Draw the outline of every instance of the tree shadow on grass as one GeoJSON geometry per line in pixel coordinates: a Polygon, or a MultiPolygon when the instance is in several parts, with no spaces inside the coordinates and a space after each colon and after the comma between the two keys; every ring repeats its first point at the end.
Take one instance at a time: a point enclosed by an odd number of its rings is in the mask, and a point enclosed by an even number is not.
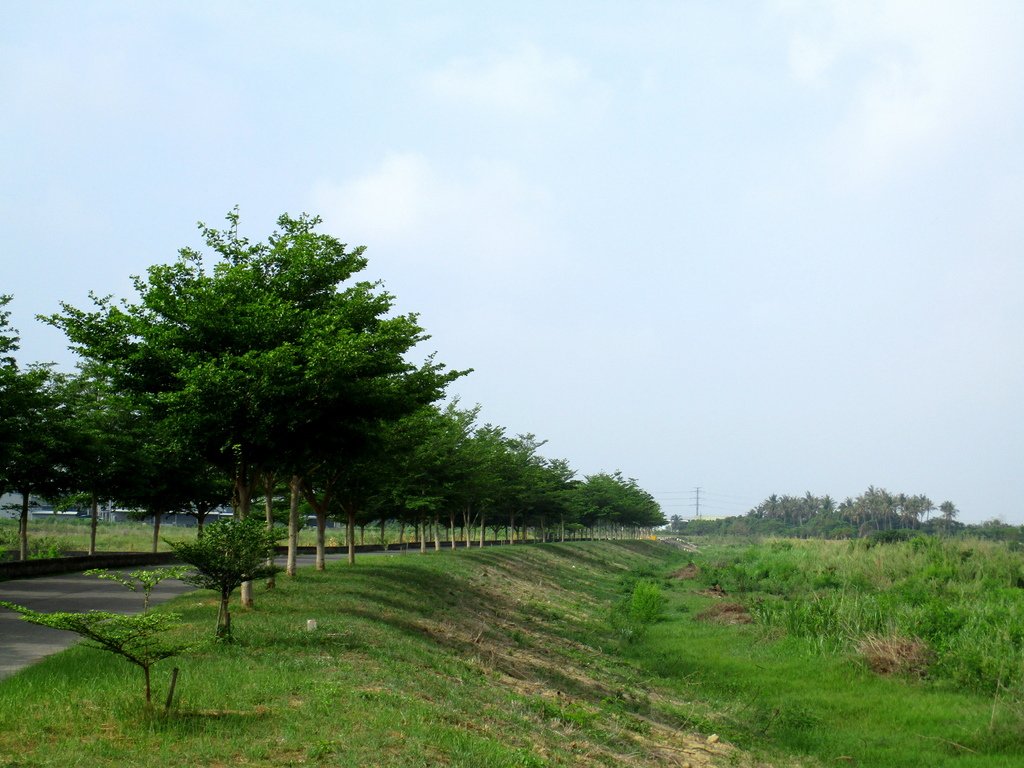
{"type": "Polygon", "coordinates": [[[248,728],[254,723],[273,720],[275,714],[267,707],[257,707],[248,711],[213,709],[179,709],[173,708],[168,712],[157,708],[145,716],[144,723],[152,732],[177,734],[183,736],[208,735],[223,735],[233,739],[244,728],[248,728]]]}

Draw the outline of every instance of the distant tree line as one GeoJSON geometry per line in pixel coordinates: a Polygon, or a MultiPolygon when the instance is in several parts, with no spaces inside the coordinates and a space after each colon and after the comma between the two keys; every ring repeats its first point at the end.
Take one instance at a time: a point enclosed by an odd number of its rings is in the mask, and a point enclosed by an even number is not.
{"type": "Polygon", "coordinates": [[[65,332],[80,359],[76,373],[61,373],[51,364],[17,365],[19,337],[8,321],[10,296],[0,296],[0,490],[20,496],[19,555],[26,558],[30,499],[36,497],[91,510],[93,553],[99,506],[107,501],[154,519],[154,549],[162,515],[174,512],[193,514],[201,525],[210,511],[229,503],[239,519],[259,514],[270,526],[279,520],[289,525],[289,571],[294,572],[298,528],[307,515],[317,519],[318,567],[322,568],[327,520],[344,521],[351,560],[357,527],[397,525],[423,547],[446,540],[482,543],[486,535],[508,541],[644,535],[667,521],[651,495],[619,472],[578,477],[567,460],[542,457],[543,441],[530,434],[510,435],[500,426],[478,423],[479,407],[465,408],[445,395],[449,384],[470,372],[450,370],[430,356],[416,363],[409,358],[428,337],[415,314],[400,314],[382,284],[354,279],[367,263],[363,247],[353,249],[318,230],[319,218],[280,216],[277,230],[263,243],[240,235],[237,209],[224,230],[198,225],[212,257],[185,247],[173,263],[151,266],[144,277],[134,277],[135,302],[94,294],[87,310],[62,303],[60,312],[40,318],[65,332]]]}
{"type": "Polygon", "coordinates": [[[878,538],[896,538],[914,532],[944,535],[971,535],[980,537],[1024,542],[1024,526],[1010,526],[995,520],[978,525],[966,525],[958,520],[959,511],[953,502],[945,501],[936,506],[927,495],[895,493],[871,486],[859,496],[838,502],[829,495],[815,496],[809,492],[801,496],[771,495],[744,515],[716,519],[686,520],[674,515],[670,521],[671,530],[697,535],[712,534],[768,535],[827,538],[854,538],[870,536],[878,538]]]}

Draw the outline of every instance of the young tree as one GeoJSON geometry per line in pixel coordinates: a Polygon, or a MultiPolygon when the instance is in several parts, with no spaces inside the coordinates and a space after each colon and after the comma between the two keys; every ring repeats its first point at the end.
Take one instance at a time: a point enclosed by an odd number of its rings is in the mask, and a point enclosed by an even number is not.
{"type": "Polygon", "coordinates": [[[231,594],[245,582],[255,580],[276,572],[276,567],[267,565],[267,560],[275,550],[277,542],[281,537],[277,530],[268,531],[263,522],[255,518],[236,518],[207,525],[203,536],[193,541],[167,541],[179,558],[194,569],[181,575],[182,580],[197,587],[216,591],[220,598],[216,630],[217,639],[230,642],[232,635],[229,601],[231,594]]]}
{"type": "Polygon", "coordinates": [[[180,566],[175,566],[166,568],[150,569],[138,569],[125,575],[120,572],[107,569],[92,569],[85,571],[83,575],[93,575],[99,578],[114,581],[134,592],[141,588],[143,592],[143,611],[148,612],[152,592],[161,582],[167,579],[181,579],[187,572],[187,568],[180,566]]]}
{"type": "Polygon", "coordinates": [[[41,613],[16,604],[0,601],[0,605],[21,614],[24,620],[55,629],[73,632],[95,643],[93,647],[119,655],[142,670],[145,683],[145,701],[148,707],[151,702],[151,668],[156,662],[179,654],[184,646],[165,642],[161,636],[180,623],[179,615],[168,613],[146,613],[135,615],[126,615],[100,611],[91,611],[84,613],[65,612],[41,613]]]}
{"type": "Polygon", "coordinates": [[[172,613],[149,614],[148,610],[152,590],[162,581],[168,578],[181,578],[182,568],[165,568],[152,570],[136,570],[128,576],[105,569],[92,569],[84,573],[116,581],[134,592],[140,587],[144,590],[143,614],[126,615],[100,611],[41,613],[16,604],[0,601],[0,605],[21,614],[23,619],[32,623],[74,633],[94,642],[97,648],[121,656],[141,669],[144,675],[146,706],[151,704],[151,668],[156,662],[177,655],[186,648],[183,644],[167,641],[162,635],[180,625],[180,616],[172,613]]]}

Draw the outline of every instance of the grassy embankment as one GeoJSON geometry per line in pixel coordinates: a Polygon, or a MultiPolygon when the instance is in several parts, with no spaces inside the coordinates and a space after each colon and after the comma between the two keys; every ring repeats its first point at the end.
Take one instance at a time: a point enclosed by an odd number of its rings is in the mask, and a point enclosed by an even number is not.
{"type": "MultiPolygon", "coordinates": [[[[0,683],[0,765],[176,766],[244,763],[249,765],[534,766],[701,765],[708,753],[729,751],[675,728],[676,720],[653,709],[643,673],[618,659],[619,638],[608,622],[610,607],[622,599],[636,569],[661,569],[677,557],[665,544],[636,542],[492,548],[451,553],[362,558],[353,569],[334,564],[321,575],[305,569],[297,580],[281,579],[273,592],[258,591],[256,609],[234,615],[235,645],[209,645],[180,659],[179,701],[169,717],[142,714],[139,673],[118,658],[77,647],[0,683]],[[307,619],[317,619],[318,629],[306,631],[307,619]]],[[[215,602],[211,594],[196,593],[159,608],[181,612],[193,635],[214,633],[215,602]]],[[[164,662],[156,681],[158,701],[171,663],[164,662]]]]}
{"type": "MultiPolygon", "coordinates": [[[[732,563],[750,562],[746,548],[708,549],[684,572],[689,555],[652,542],[549,545],[363,559],[353,568],[333,566],[323,575],[304,570],[297,581],[282,580],[275,592],[258,594],[256,610],[235,616],[236,645],[203,647],[181,659],[180,699],[168,717],[141,713],[138,673],[118,659],[78,647],[0,683],[0,765],[197,765],[578,766],[705,765],[713,752],[719,765],[1006,766],[1023,764],[1020,712],[1001,683],[996,692],[957,690],[953,683],[877,676],[846,646],[828,647],[773,626],[717,623],[705,619],[743,613],[720,608],[733,598],[707,596],[701,578],[723,580],[732,563]],[[649,595],[656,584],[664,597],[664,617],[641,633],[624,618],[631,595],[649,595]],[[707,743],[712,732],[740,747],[707,743]],[[310,617],[320,622],[316,632],[305,631],[310,617]]],[[[213,596],[197,592],[165,607],[182,613],[192,634],[212,634],[216,606],[213,596]]],[[[753,551],[772,557],[800,549],[768,546],[753,551]]],[[[817,569],[812,544],[802,568],[817,569]]],[[[751,609],[760,603],[753,591],[743,600],[751,609]]],[[[156,685],[165,686],[168,662],[156,685]]]]}

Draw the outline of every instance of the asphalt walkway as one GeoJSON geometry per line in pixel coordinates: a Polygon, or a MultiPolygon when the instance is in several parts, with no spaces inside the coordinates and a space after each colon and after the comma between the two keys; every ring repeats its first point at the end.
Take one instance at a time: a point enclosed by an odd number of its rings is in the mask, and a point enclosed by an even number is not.
{"type": "MultiPolygon", "coordinates": [[[[75,573],[4,581],[0,582],[0,600],[16,603],[41,612],[70,611],[80,612],[96,610],[128,614],[141,612],[143,603],[143,592],[134,592],[111,580],[75,573]]],[[[17,613],[0,607],[0,680],[52,654],[71,646],[81,639],[77,634],[53,629],[23,621],[17,613]]],[[[196,589],[179,581],[169,579],[158,584],[151,596],[151,604],[157,604],[196,589]]],[[[300,555],[297,562],[302,566],[313,565],[313,555],[300,555]]],[[[339,559],[346,555],[328,555],[328,559],[339,559]]]]}

